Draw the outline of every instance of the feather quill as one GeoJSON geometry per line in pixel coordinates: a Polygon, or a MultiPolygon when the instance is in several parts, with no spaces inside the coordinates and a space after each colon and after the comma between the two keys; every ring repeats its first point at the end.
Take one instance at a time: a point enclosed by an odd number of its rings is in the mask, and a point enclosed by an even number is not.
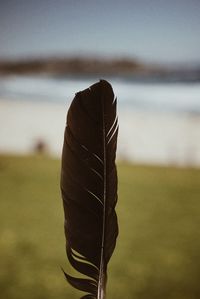
{"type": "Polygon", "coordinates": [[[61,189],[63,202],[65,221],[66,251],[69,262],[77,271],[86,276],[86,278],[76,278],[64,272],[67,281],[74,287],[87,293],[81,299],[104,299],[105,295],[107,276],[107,265],[114,250],[118,233],[118,226],[115,208],[117,200],[117,174],[115,162],[118,130],[118,119],[116,115],[116,99],[111,86],[106,80],[100,80],[99,82],[80,92],[78,92],[72,102],[67,115],[67,123],[65,132],[62,157],[61,178],[61,189]]]}

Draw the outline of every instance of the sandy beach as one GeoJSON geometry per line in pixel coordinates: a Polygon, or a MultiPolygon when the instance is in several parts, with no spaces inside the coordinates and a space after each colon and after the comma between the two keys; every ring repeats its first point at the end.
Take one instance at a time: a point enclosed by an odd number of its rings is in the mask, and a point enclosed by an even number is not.
{"type": "Polygon", "coordinates": [[[56,103],[21,101],[18,100],[12,101],[0,99],[0,117],[1,121],[0,136],[0,151],[5,152],[23,154],[28,153],[33,150],[35,144],[38,140],[42,140],[49,145],[50,154],[60,156],[63,139],[63,135],[65,124],[66,112],[68,108],[65,104],[56,103]]]}
{"type": "MultiPolygon", "coordinates": [[[[130,109],[127,107],[120,107],[118,110],[120,127],[117,156],[120,159],[131,161],[135,163],[142,163],[185,166],[200,166],[200,115],[170,113],[162,112],[154,112],[130,109]]],[[[48,146],[49,154],[58,157],[61,155],[66,115],[69,104],[60,102],[31,101],[0,99],[0,119],[1,123],[0,130],[0,153],[7,153],[27,154],[33,151],[35,145],[40,139],[48,146]]]]}

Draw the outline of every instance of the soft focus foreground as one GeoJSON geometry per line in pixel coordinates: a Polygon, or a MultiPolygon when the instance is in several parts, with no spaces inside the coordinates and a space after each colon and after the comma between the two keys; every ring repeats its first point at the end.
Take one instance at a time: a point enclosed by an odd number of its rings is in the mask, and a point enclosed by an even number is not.
{"type": "MultiPolygon", "coordinates": [[[[115,253],[110,262],[108,276],[108,291],[107,298],[112,299],[139,299],[169,298],[174,299],[193,299],[200,298],[199,278],[200,274],[200,237],[199,229],[200,221],[199,217],[200,207],[199,199],[200,189],[200,170],[194,169],[183,169],[145,166],[136,166],[128,164],[119,164],[118,168],[119,182],[119,197],[117,209],[119,220],[120,232],[115,253]]],[[[78,298],[80,294],[66,283],[60,268],[62,265],[66,270],[68,266],[65,256],[65,248],[62,204],[59,187],[60,161],[41,156],[21,157],[0,156],[0,283],[0,290],[1,298],[8,299],[29,299],[78,298]]]]}

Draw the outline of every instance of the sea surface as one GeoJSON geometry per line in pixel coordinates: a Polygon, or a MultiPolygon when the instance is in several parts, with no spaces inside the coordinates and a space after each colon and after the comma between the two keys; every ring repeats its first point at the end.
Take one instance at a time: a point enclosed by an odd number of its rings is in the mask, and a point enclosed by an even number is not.
{"type": "MultiPolygon", "coordinates": [[[[111,77],[107,79],[112,85],[118,100],[119,125],[120,126],[117,158],[137,163],[143,163],[186,166],[200,166],[200,82],[179,82],[132,80],[111,77]]],[[[63,133],[67,109],[76,92],[83,90],[99,80],[99,77],[65,77],[27,76],[0,77],[0,152],[8,152],[27,153],[31,151],[38,140],[44,140],[48,145],[50,154],[60,156],[62,148],[63,133]]]]}

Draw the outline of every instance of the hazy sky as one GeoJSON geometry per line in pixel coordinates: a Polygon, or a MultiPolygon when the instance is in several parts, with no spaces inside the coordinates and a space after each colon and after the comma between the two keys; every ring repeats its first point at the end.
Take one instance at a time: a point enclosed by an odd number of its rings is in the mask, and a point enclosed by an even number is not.
{"type": "Polygon", "coordinates": [[[33,0],[0,0],[0,58],[11,57],[17,57],[76,54],[86,55],[93,54],[115,56],[125,55],[130,57],[134,57],[151,62],[161,62],[166,63],[171,62],[200,63],[200,0],[144,0],[132,1],[124,0],[120,1],[114,0],[101,1],[91,0],[33,0]]]}

